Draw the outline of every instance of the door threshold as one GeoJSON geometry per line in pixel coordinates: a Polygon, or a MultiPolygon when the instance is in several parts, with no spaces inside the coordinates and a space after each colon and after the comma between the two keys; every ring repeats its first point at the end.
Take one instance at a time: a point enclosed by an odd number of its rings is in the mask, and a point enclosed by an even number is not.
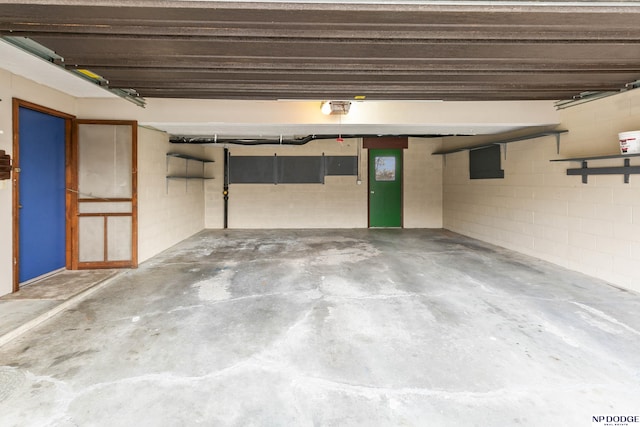
{"type": "Polygon", "coordinates": [[[19,288],[20,288],[31,285],[39,281],[59,273],[65,271],[66,269],[67,268],[63,267],[62,268],[55,270],[52,271],[39,276],[20,283],[19,284],[19,288]]]}

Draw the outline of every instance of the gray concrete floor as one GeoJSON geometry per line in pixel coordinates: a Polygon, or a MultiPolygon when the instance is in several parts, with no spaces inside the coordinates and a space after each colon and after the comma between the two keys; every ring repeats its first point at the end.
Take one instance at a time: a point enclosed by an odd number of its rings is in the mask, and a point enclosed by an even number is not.
{"type": "Polygon", "coordinates": [[[22,287],[18,292],[0,297],[0,347],[18,336],[45,321],[93,291],[97,286],[114,277],[118,274],[120,270],[72,270],[59,272],[22,287]]]}
{"type": "Polygon", "coordinates": [[[442,230],[283,230],[279,231],[205,231],[117,278],[82,302],[0,348],[0,416],[2,426],[173,426],[185,425],[282,426],[593,426],[592,415],[640,415],[640,295],[612,287],[601,281],[442,230]]]}
{"type": "Polygon", "coordinates": [[[18,292],[0,297],[0,346],[51,317],[73,303],[77,299],[81,299],[84,294],[91,292],[93,288],[118,274],[120,270],[103,270],[62,271],[22,287],[18,292]]]}

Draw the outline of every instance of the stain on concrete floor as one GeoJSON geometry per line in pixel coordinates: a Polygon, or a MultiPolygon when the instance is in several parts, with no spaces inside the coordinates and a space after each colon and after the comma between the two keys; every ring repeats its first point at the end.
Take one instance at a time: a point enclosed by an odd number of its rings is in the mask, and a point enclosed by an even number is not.
{"type": "Polygon", "coordinates": [[[3,425],[28,426],[116,425],[343,426],[506,426],[590,425],[593,414],[640,414],[640,295],[622,291],[596,279],[442,230],[242,230],[234,231],[204,231],[121,276],[73,308],[0,349],[0,369],[24,379],[2,403],[3,425]]]}

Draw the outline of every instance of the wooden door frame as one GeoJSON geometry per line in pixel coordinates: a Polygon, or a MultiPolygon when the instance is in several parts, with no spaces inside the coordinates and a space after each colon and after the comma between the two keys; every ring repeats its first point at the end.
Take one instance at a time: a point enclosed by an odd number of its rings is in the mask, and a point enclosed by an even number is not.
{"type": "MultiPolygon", "coordinates": [[[[138,264],[138,222],[137,157],[138,123],[134,120],[111,120],[89,119],[73,119],[72,124],[72,135],[71,142],[73,155],[70,159],[70,169],[74,172],[67,193],[69,199],[70,225],[69,233],[71,237],[70,246],[71,250],[70,259],[72,269],[130,268],[136,268],[138,264]],[[110,199],[114,202],[131,202],[132,234],[131,261],[93,262],[79,262],[79,255],[79,193],[78,168],[79,166],[78,126],[83,124],[94,125],[126,125],[132,127],[132,170],[131,174],[132,184],[132,199],[110,199]]],[[[105,238],[104,243],[106,252],[107,239],[105,226],[105,238]]],[[[115,214],[111,216],[123,216],[115,214]]],[[[106,222],[107,216],[104,216],[106,222]]]]}
{"type": "MultiPolygon", "coordinates": [[[[19,117],[20,108],[25,108],[59,118],[65,119],[65,178],[66,184],[68,187],[72,174],[70,166],[71,144],[72,138],[71,134],[73,115],[69,114],[37,104],[17,98],[12,98],[13,162],[12,196],[13,208],[12,216],[13,220],[13,231],[12,235],[13,245],[13,292],[19,291],[20,245],[20,196],[19,192],[20,186],[20,121],[19,117]]],[[[69,217],[69,192],[66,191],[65,202],[65,249],[66,268],[71,268],[70,247],[71,233],[69,217]]]]}

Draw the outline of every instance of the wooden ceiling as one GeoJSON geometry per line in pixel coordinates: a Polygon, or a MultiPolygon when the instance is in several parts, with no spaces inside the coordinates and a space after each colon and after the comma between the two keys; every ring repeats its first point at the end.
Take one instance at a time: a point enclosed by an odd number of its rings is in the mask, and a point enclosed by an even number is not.
{"type": "Polygon", "coordinates": [[[34,0],[17,2],[0,0],[0,36],[29,37],[63,57],[65,67],[87,69],[104,77],[112,88],[134,89],[143,97],[227,99],[352,99],[360,95],[369,100],[568,100],[586,91],[618,91],[640,78],[640,2],[509,2],[495,1],[380,3],[352,3],[177,1],[105,1],[77,0],[55,1],[34,0]]]}

